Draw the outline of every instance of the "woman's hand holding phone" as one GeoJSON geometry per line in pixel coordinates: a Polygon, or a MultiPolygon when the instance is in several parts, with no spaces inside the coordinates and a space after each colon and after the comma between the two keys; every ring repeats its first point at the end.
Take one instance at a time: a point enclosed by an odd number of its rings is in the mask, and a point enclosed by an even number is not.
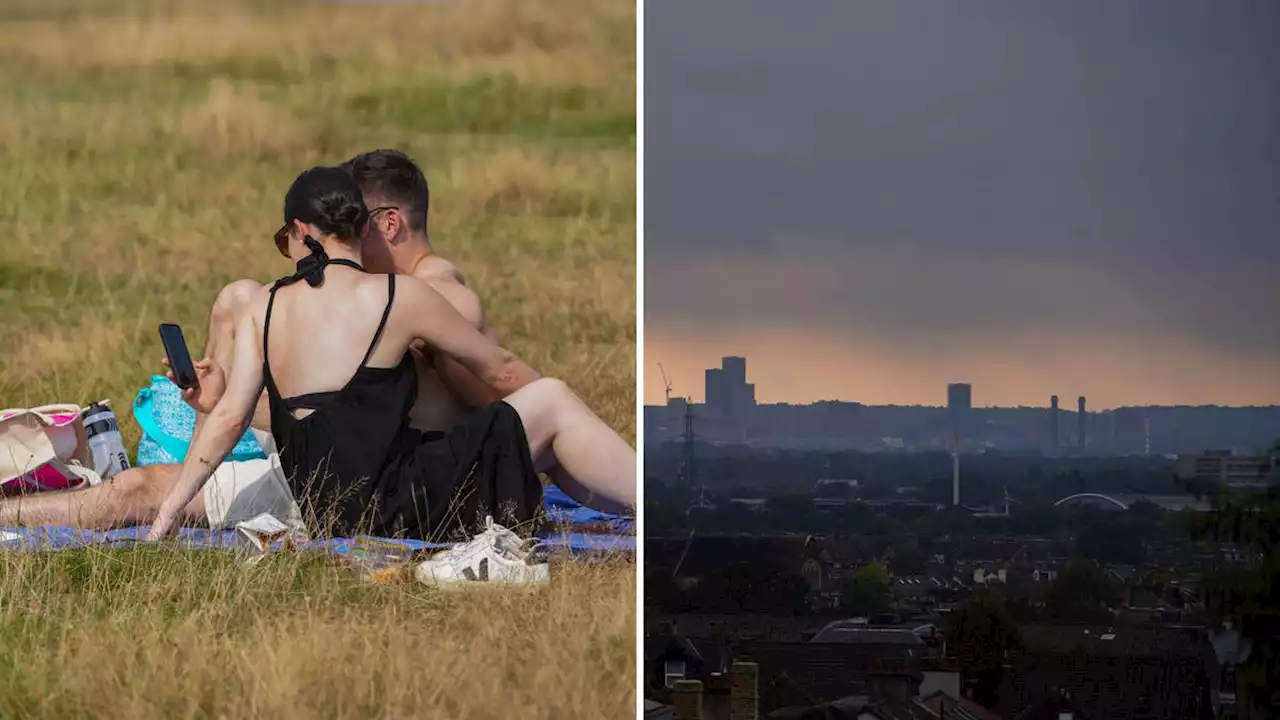
{"type": "MultiPolygon", "coordinates": [[[[182,396],[187,404],[199,413],[208,415],[221,399],[226,389],[226,379],[224,371],[217,363],[210,360],[202,360],[193,363],[197,376],[198,386],[181,390],[182,396]]],[[[174,382],[174,376],[167,357],[161,360],[166,368],[166,377],[174,382]]]]}

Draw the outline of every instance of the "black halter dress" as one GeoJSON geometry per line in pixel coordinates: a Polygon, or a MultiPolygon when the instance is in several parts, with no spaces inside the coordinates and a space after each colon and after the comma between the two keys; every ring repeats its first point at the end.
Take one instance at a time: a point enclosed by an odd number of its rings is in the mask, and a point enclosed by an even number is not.
{"type": "Polygon", "coordinates": [[[408,354],[394,368],[369,367],[367,363],[385,327],[394,298],[396,277],[388,275],[388,302],[361,364],[341,390],[283,399],[275,383],[269,363],[269,329],[276,291],[303,278],[313,287],[322,284],[324,265],[343,264],[364,271],[356,262],[329,259],[320,251],[299,264],[299,274],[277,281],[271,289],[264,327],[264,377],[270,405],[271,427],[291,489],[312,532],[337,537],[358,533],[446,542],[464,540],[483,528],[486,515],[509,527],[527,530],[542,510],[542,486],[532,461],[521,418],[511,406],[501,400],[469,415],[464,422],[447,433],[422,433],[409,426],[409,412],[417,398],[418,379],[413,361],[408,354]],[[312,409],[313,413],[297,419],[295,409],[312,409]]]}

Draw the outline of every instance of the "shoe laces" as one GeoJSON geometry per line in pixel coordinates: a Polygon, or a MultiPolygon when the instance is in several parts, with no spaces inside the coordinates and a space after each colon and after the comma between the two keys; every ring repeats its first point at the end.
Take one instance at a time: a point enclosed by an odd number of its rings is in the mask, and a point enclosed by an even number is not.
{"type": "Polygon", "coordinates": [[[437,556],[437,559],[469,564],[478,555],[490,550],[497,557],[513,562],[532,564],[534,553],[546,547],[545,541],[535,537],[523,539],[509,529],[495,522],[491,516],[486,516],[486,529],[477,534],[470,540],[455,546],[437,556]]]}

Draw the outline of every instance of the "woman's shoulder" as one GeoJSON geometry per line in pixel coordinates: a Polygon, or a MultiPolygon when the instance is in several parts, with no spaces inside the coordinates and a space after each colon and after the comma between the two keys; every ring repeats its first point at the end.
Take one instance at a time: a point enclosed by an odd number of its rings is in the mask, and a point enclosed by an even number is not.
{"type": "Polygon", "coordinates": [[[409,275],[395,275],[394,280],[397,294],[403,293],[408,297],[419,298],[424,292],[431,291],[431,287],[428,282],[415,276],[409,275]]]}
{"type": "Polygon", "coordinates": [[[404,279],[397,277],[391,280],[387,274],[361,274],[355,281],[353,285],[347,285],[354,301],[363,306],[382,308],[388,302],[389,285],[393,284],[398,299],[404,279]]]}
{"type": "MultiPolygon", "coordinates": [[[[439,304],[448,304],[429,282],[413,276],[397,275],[394,277],[395,289],[395,296],[393,312],[405,313],[417,316],[434,313],[439,304]]],[[[382,281],[386,283],[385,276],[382,281]]]]}

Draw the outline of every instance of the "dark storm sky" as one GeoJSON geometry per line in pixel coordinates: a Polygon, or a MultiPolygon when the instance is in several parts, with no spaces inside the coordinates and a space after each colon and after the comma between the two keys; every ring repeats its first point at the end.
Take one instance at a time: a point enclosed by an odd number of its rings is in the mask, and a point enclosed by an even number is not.
{"type": "MultiPolygon", "coordinates": [[[[645,6],[645,150],[646,356],[698,400],[702,370],[723,354],[745,354],[761,399],[941,403],[947,381],[974,381],[974,404],[1046,404],[1049,393],[1093,395],[1101,404],[1280,403],[1280,2],[879,0],[658,0],[645,6]]],[[[660,383],[648,382],[645,400],[661,399],[660,383]]]]}

